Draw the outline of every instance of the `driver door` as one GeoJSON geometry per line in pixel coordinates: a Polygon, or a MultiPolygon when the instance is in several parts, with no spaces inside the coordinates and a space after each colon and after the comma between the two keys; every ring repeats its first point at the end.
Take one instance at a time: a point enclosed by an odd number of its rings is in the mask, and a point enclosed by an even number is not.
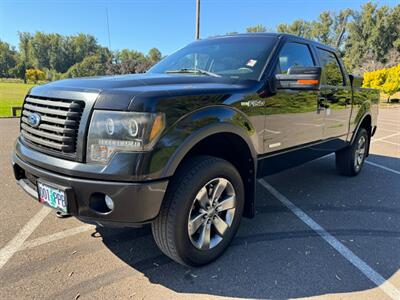
{"type": "MultiPolygon", "coordinates": [[[[324,120],[318,109],[318,91],[312,90],[279,89],[276,94],[266,99],[266,120],[264,132],[264,151],[268,153],[290,148],[317,141],[322,140],[324,120]]],[[[287,41],[280,50],[275,70],[275,74],[286,74],[290,68],[295,66],[304,67],[316,66],[316,61],[308,44],[295,41],[287,41]]]]}

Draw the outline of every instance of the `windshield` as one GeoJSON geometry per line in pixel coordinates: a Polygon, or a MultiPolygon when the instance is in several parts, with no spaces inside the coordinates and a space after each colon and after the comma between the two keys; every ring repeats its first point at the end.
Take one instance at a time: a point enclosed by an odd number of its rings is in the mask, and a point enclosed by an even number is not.
{"type": "Polygon", "coordinates": [[[148,73],[167,73],[172,74],[176,73],[188,75],[194,75],[224,77],[243,80],[258,80],[268,57],[272,50],[276,42],[276,37],[260,36],[236,36],[203,40],[194,42],[172,54],[167,57],[150,69],[148,73]]]}

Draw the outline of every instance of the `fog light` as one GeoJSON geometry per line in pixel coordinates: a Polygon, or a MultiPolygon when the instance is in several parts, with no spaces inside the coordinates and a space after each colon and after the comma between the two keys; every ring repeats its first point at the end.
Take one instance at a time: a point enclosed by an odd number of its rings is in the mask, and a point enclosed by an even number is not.
{"type": "Polygon", "coordinates": [[[105,201],[106,205],[110,210],[111,212],[114,208],[114,203],[113,201],[109,196],[105,195],[105,201]]]}

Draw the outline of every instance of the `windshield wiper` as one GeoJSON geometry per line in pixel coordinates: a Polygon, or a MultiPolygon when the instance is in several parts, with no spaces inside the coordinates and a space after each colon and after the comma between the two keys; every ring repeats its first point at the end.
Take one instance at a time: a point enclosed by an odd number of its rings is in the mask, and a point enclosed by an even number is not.
{"type": "Polygon", "coordinates": [[[183,69],[173,70],[168,70],[164,72],[167,73],[185,73],[196,74],[200,74],[215,77],[221,77],[221,76],[215,73],[200,69],[196,69],[182,68],[183,69]]]}

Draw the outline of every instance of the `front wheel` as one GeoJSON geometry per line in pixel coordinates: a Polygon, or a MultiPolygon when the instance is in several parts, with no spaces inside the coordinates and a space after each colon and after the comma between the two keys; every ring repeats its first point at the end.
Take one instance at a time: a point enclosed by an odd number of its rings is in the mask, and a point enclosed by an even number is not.
{"type": "Polygon", "coordinates": [[[226,161],[218,158],[207,156],[198,156],[185,163],[178,171],[171,181],[159,215],[152,225],[153,236],[160,249],[168,256],[177,262],[186,265],[195,266],[207,264],[222,254],[233,238],[238,228],[243,210],[244,202],[244,190],[242,180],[239,173],[233,165],[226,161]]]}
{"type": "Polygon", "coordinates": [[[336,166],[339,173],[346,176],[355,176],[359,174],[361,170],[365,160],[367,153],[369,145],[369,134],[365,128],[360,128],[353,143],[348,147],[336,152],[336,166]]]}

